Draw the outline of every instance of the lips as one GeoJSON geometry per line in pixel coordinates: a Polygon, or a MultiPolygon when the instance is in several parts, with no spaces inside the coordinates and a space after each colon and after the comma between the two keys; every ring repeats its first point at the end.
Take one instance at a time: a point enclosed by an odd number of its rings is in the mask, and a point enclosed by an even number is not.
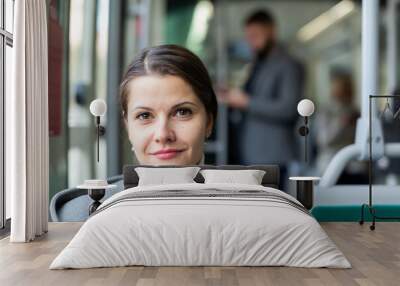
{"type": "Polygon", "coordinates": [[[171,159],[175,157],[185,150],[173,149],[164,149],[153,153],[151,154],[154,155],[159,159],[164,160],[171,159]]]}

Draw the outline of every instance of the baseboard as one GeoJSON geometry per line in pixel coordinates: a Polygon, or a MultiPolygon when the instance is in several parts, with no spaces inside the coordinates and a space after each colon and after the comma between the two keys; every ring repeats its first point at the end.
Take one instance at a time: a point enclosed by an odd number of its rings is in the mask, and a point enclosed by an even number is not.
{"type": "MultiPolygon", "coordinates": [[[[323,222],[346,222],[359,221],[361,214],[361,205],[335,205],[331,206],[316,206],[312,209],[311,213],[318,221],[323,222]]],[[[400,205],[374,205],[375,210],[377,216],[386,217],[400,217],[400,205]]],[[[373,219],[366,208],[364,214],[365,221],[370,221],[373,219]]],[[[400,219],[393,219],[391,220],[384,220],[387,221],[400,221],[400,219]]],[[[377,219],[376,221],[382,221],[377,219]]]]}

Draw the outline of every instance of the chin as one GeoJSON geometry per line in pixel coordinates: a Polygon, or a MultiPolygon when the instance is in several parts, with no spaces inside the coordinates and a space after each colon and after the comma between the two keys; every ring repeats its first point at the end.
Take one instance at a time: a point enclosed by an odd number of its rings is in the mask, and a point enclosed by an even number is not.
{"type": "Polygon", "coordinates": [[[156,160],[154,163],[154,164],[159,165],[178,165],[176,166],[183,165],[193,165],[193,164],[185,160],[177,159],[172,159],[168,160],[156,160]]]}
{"type": "Polygon", "coordinates": [[[198,163],[192,158],[180,158],[180,156],[176,156],[178,157],[166,160],[162,160],[158,159],[152,160],[154,165],[175,165],[180,166],[191,165],[195,165],[198,163]]]}
{"type": "Polygon", "coordinates": [[[148,154],[144,156],[143,160],[139,160],[139,163],[143,165],[175,165],[179,166],[192,165],[196,165],[201,160],[201,156],[200,155],[200,159],[196,160],[188,150],[185,150],[173,158],[167,159],[160,159],[155,156],[148,154]]]}

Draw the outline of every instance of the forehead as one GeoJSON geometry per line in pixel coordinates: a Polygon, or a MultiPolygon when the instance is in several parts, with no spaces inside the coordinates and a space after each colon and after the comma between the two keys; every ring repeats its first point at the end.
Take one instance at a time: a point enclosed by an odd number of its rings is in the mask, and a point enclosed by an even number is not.
{"type": "Polygon", "coordinates": [[[272,28],[271,26],[256,23],[252,23],[245,26],[245,31],[248,33],[262,33],[272,28]]]}
{"type": "Polygon", "coordinates": [[[152,108],[167,108],[175,105],[181,102],[188,101],[197,104],[201,104],[200,98],[198,98],[189,84],[179,77],[170,75],[161,76],[159,75],[147,75],[145,76],[141,76],[131,81],[128,85],[128,108],[133,109],[138,106],[144,106],[152,108]]]}

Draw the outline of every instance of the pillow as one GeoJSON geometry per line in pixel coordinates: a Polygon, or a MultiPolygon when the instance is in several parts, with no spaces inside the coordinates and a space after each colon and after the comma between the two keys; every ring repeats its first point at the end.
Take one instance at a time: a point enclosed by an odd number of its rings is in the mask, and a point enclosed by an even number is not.
{"type": "Polygon", "coordinates": [[[137,173],[139,178],[138,186],[152,185],[173,184],[192,183],[196,183],[194,180],[201,167],[185,167],[169,168],[165,168],[149,167],[151,168],[143,167],[138,167],[134,169],[137,173]]]}
{"type": "Polygon", "coordinates": [[[264,176],[266,172],[262,170],[222,170],[210,169],[206,169],[199,172],[204,177],[205,183],[227,183],[244,184],[257,185],[261,185],[264,176]]]}

